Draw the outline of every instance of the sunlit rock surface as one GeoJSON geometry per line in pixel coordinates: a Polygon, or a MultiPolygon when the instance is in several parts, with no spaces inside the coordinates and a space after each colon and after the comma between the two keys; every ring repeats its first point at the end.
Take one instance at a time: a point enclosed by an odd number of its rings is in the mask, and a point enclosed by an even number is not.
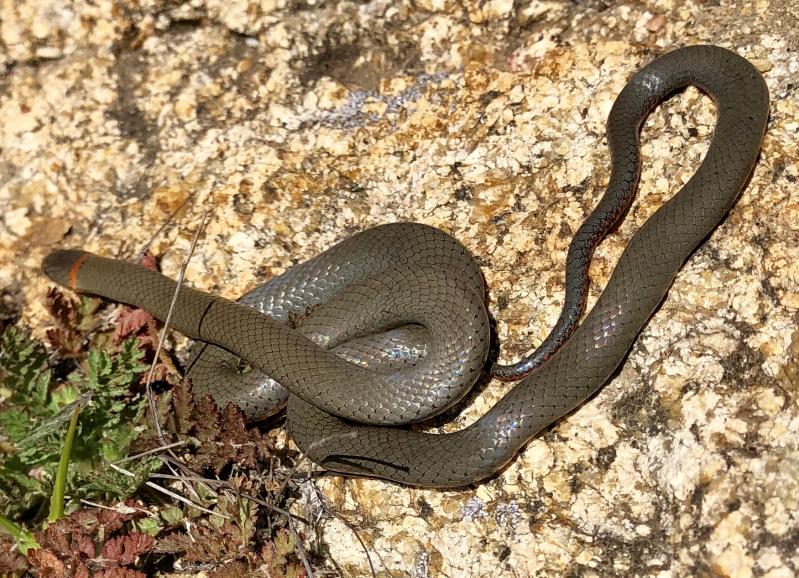
{"type": "MultiPolygon", "coordinates": [[[[764,74],[772,95],[770,124],[756,172],[731,214],[682,270],[662,307],[646,327],[616,379],[589,402],[532,442],[508,468],[487,483],[456,492],[409,489],[373,480],[329,478],[314,482],[333,510],[359,532],[379,576],[713,576],[785,578],[799,574],[799,329],[799,24],[788,0],[754,3],[670,1],[635,3],[506,0],[457,2],[447,0],[359,2],[212,0],[181,3],[2,0],[0,6],[0,280],[6,298],[23,302],[23,320],[42,334],[48,322],[42,302],[49,285],[37,269],[42,256],[55,247],[80,246],[109,256],[134,257],[150,239],[166,274],[175,275],[207,206],[210,217],[187,273],[189,283],[231,298],[365,227],[397,220],[420,221],[446,229],[472,250],[482,262],[505,361],[517,358],[538,344],[560,312],[564,255],[572,235],[600,196],[610,171],[604,124],[614,98],[632,74],[657,55],[685,44],[718,43],[752,60],[764,74]]],[[[590,304],[597,297],[630,236],[697,168],[714,129],[714,105],[697,90],[689,88],[652,113],[644,128],[642,191],[624,223],[596,252],[590,304]]],[[[353,532],[337,518],[325,514],[316,529],[308,529],[309,547],[325,552],[332,572],[368,577],[367,557],[353,532]]],[[[509,388],[494,382],[472,401],[450,429],[472,422],[509,388]]]]}

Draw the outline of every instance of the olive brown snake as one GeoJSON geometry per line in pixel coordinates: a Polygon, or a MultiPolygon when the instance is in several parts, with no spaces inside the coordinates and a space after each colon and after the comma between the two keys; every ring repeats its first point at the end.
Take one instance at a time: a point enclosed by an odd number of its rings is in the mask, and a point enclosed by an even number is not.
{"type": "MultiPolygon", "coordinates": [[[[605,194],[572,240],[567,258],[566,293],[563,315],[540,349],[518,365],[494,367],[494,374],[507,378],[526,376],[480,419],[459,432],[431,434],[393,426],[420,421],[440,413],[460,399],[484,369],[489,351],[489,323],[482,274],[471,254],[453,238],[437,229],[414,223],[389,224],[366,230],[253,290],[237,303],[185,287],[180,289],[170,326],[199,341],[188,371],[197,392],[212,392],[219,402],[235,401],[253,420],[267,415],[288,397],[288,428],[295,442],[315,462],[335,472],[374,476],[417,486],[456,487],[482,480],[506,465],[533,436],[583,402],[608,381],[667,292],[680,267],[730,210],[754,168],[768,120],[768,91],[762,76],[747,60],[724,48],[696,46],[676,50],[655,59],[632,78],[614,102],[606,127],[613,168],[605,194]],[[677,89],[694,84],[712,97],[717,107],[717,124],[705,157],[692,178],[639,229],[626,248],[597,303],[578,326],[587,290],[587,271],[594,248],[622,216],[634,196],[640,172],[639,131],[650,111],[677,89]],[[236,355],[255,369],[242,371],[236,355]]],[[[45,257],[42,268],[51,279],[75,290],[142,307],[163,320],[167,315],[176,282],[133,264],[74,250],[59,250],[45,257]]]]}

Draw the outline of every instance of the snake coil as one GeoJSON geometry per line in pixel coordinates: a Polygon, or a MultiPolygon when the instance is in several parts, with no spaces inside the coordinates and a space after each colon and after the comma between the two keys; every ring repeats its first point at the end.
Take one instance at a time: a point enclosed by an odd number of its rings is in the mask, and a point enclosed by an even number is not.
{"type": "MultiPolygon", "coordinates": [[[[665,295],[683,263],[729,211],[753,171],[768,120],[768,90],[760,73],[745,59],[728,50],[710,45],[682,48],[656,58],[633,77],[614,102],[607,125],[613,167],[605,194],[575,236],[567,257],[565,310],[542,349],[515,366],[498,366],[494,373],[506,377],[527,375],[478,421],[460,431],[437,435],[388,426],[420,421],[440,413],[461,398],[484,368],[488,352],[489,331],[482,274],[472,255],[454,239],[437,229],[414,223],[389,224],[367,230],[254,289],[237,303],[188,288],[181,288],[171,322],[174,329],[203,342],[197,346],[188,370],[198,392],[210,391],[219,402],[235,401],[254,419],[263,417],[288,399],[288,427],[294,440],[314,462],[337,472],[379,477],[419,486],[456,487],[482,480],[506,465],[533,436],[590,397],[610,378],[665,295]],[[639,131],[654,106],[685,85],[695,85],[712,97],[717,107],[717,124],[705,157],[693,177],[641,227],[629,243],[596,304],[577,328],[585,297],[587,273],[593,249],[632,202],[640,172],[639,131]],[[252,372],[240,372],[238,357],[255,367],[252,372]]],[[[73,289],[141,307],[164,320],[175,290],[175,281],[130,263],[65,249],[46,256],[42,269],[51,279],[73,289]]]]}

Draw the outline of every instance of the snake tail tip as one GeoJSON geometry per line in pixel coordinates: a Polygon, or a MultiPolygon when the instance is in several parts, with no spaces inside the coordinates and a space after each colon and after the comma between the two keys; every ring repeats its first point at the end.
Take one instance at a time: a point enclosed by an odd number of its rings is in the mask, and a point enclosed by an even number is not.
{"type": "Polygon", "coordinates": [[[42,262],[41,268],[45,275],[58,284],[74,289],[77,287],[77,275],[81,267],[90,254],[86,252],[78,250],[56,250],[45,257],[42,262]]]}

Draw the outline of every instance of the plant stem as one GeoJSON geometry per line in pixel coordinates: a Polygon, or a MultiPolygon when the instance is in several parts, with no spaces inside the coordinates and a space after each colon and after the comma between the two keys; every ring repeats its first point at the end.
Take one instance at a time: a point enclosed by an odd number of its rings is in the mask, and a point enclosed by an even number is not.
{"type": "Polygon", "coordinates": [[[81,408],[81,404],[77,404],[72,415],[62,450],[56,475],[53,492],[50,502],[50,509],[48,517],[48,522],[53,522],[64,516],[64,500],[69,462],[75,434],[77,423],[81,408]]]}

